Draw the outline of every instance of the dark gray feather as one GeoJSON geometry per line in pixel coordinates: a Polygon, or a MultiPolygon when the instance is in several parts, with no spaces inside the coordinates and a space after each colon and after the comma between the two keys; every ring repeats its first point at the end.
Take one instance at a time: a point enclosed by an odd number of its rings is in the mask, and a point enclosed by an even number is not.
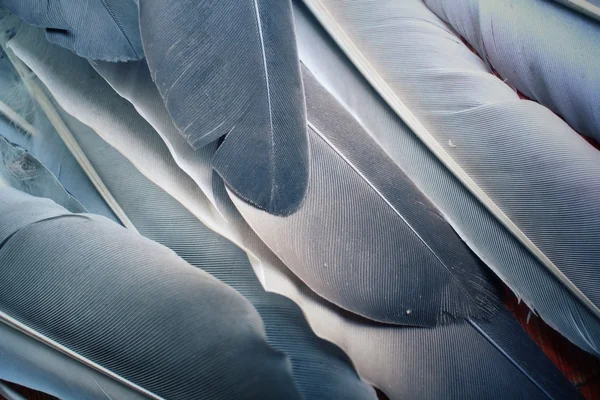
{"type": "Polygon", "coordinates": [[[273,214],[284,215],[293,213],[300,205],[305,195],[308,176],[308,146],[305,118],[305,103],[295,41],[290,0],[227,0],[179,1],[143,0],[140,5],[141,34],[150,70],[174,123],[193,148],[197,149],[224,135],[228,135],[213,159],[213,165],[230,187],[245,200],[273,214]]]}

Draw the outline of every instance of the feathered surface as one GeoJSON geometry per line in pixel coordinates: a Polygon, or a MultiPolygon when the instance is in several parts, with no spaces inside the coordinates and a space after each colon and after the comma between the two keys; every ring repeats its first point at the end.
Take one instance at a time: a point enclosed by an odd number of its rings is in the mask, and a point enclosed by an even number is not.
{"type": "Polygon", "coordinates": [[[488,269],[475,258],[439,212],[350,115],[318,83],[309,73],[303,73],[306,91],[311,150],[311,176],[306,200],[296,214],[284,218],[270,215],[249,205],[235,203],[243,216],[274,253],[315,292],[341,307],[376,321],[430,327],[452,318],[489,317],[494,314],[494,290],[487,280],[488,269]]]}
{"type": "MultiPolygon", "coordinates": [[[[46,338],[111,372],[129,386],[145,395],[162,398],[204,398],[209,399],[254,398],[300,398],[292,378],[288,359],[267,345],[261,319],[254,308],[236,291],[204,272],[191,266],[170,250],[120,226],[103,217],[86,214],[72,214],[49,200],[35,198],[10,188],[3,188],[0,197],[0,243],[1,285],[0,296],[0,321],[39,340],[46,338]]],[[[34,385],[47,384],[43,391],[62,398],[68,394],[51,385],[50,380],[34,381],[34,385]]],[[[78,368],[66,381],[93,380],[85,368],[78,368]]],[[[112,394],[109,398],[124,398],[122,392],[112,394]]],[[[2,363],[4,370],[12,368],[9,363],[2,363]]]]}
{"type": "Polygon", "coordinates": [[[600,140],[600,75],[600,53],[596,50],[600,39],[600,23],[583,17],[554,2],[539,0],[425,0],[425,4],[439,17],[450,24],[504,80],[506,84],[517,89],[527,97],[544,105],[562,117],[573,129],[582,134],[600,140]]]}
{"type": "Polygon", "coordinates": [[[600,0],[554,0],[581,13],[597,20],[600,20],[600,0]]]}
{"type": "MultiPolygon", "coordinates": [[[[0,118],[0,135],[4,136],[8,141],[26,149],[30,155],[36,158],[60,180],[65,189],[81,202],[85,204],[87,210],[91,213],[102,215],[117,221],[114,214],[99,194],[74,157],[70,152],[38,104],[31,97],[21,79],[13,67],[6,54],[1,54],[0,59],[0,98],[9,106],[23,116],[36,130],[39,134],[33,135],[16,128],[14,124],[0,118]]],[[[1,28],[7,21],[3,19],[0,23],[1,28]]],[[[33,75],[26,78],[37,81],[33,75]]]]}
{"type": "Polygon", "coordinates": [[[82,213],[87,211],[78,201],[66,192],[60,183],[52,173],[38,160],[22,148],[11,143],[2,136],[2,131],[0,131],[0,185],[12,187],[38,197],[46,197],[52,199],[73,213],[82,213]]]}
{"type": "MultiPolygon", "coordinates": [[[[301,394],[306,398],[375,399],[374,390],[356,375],[351,363],[340,349],[318,338],[312,331],[299,308],[291,301],[279,295],[265,292],[251,267],[246,254],[230,242],[207,228],[197,218],[201,218],[213,228],[217,227],[222,235],[229,234],[233,240],[240,237],[227,229],[227,223],[204,197],[202,192],[183,190],[179,192],[179,200],[194,211],[195,215],[145,177],[122,155],[101,139],[98,134],[68,115],[63,115],[64,119],[106,185],[141,234],[170,248],[192,265],[203,269],[242,293],[257,309],[264,322],[268,344],[290,357],[294,379],[301,394]]],[[[158,179],[159,184],[168,189],[191,181],[180,169],[174,167],[166,169],[169,179],[158,179]]],[[[159,110],[164,108],[160,97],[145,96],[135,97],[138,110],[159,110]]],[[[115,136],[125,137],[135,135],[139,130],[125,129],[115,133],[105,125],[96,123],[97,132],[114,142],[115,136]]],[[[162,158],[168,165],[175,164],[165,147],[160,151],[151,153],[150,157],[162,158]]],[[[145,121],[129,107],[120,107],[130,120],[145,121]]],[[[206,175],[201,168],[211,171],[210,162],[203,164],[201,158],[198,164],[191,163],[197,167],[198,176],[206,175]]],[[[148,116],[158,126],[165,126],[165,120],[160,120],[161,114],[156,113],[148,116]]],[[[91,69],[85,62],[78,64],[76,56],[66,57],[65,62],[91,69]]],[[[139,162],[138,152],[132,152],[132,146],[119,149],[139,162]]],[[[107,119],[123,120],[123,113],[104,114],[107,119]]],[[[104,98],[122,105],[122,99],[113,94],[104,98]]],[[[103,80],[91,70],[90,74],[98,83],[103,80]]],[[[150,93],[150,88],[139,86],[141,93],[150,93]]],[[[99,105],[87,102],[88,109],[94,109],[99,105]]],[[[70,109],[78,116],[82,116],[72,104],[70,109]]],[[[157,136],[150,127],[145,134],[157,136]]],[[[160,140],[147,142],[158,144],[160,140]]],[[[123,85],[125,94],[128,85],[123,85]]],[[[148,161],[147,166],[156,164],[148,161]]],[[[210,153],[204,157],[210,160],[210,153]]]]}
{"type": "MultiPolygon", "coordinates": [[[[459,38],[420,1],[360,1],[350,2],[306,0],[307,4],[373,86],[438,158],[525,247],[545,268],[524,269],[506,265],[488,263],[509,286],[553,326],[588,351],[599,352],[598,302],[600,293],[597,289],[599,251],[600,216],[597,211],[600,182],[600,154],[551,111],[535,103],[522,100],[505,84],[489,72],[485,64],[462,43],[459,38]],[[569,292],[547,290],[557,277],[569,292]]],[[[490,230],[484,230],[482,238],[476,239],[469,230],[454,227],[476,252],[473,241],[489,237],[490,230]]],[[[450,218],[456,225],[462,221],[450,218]]],[[[496,253],[497,260],[505,256],[496,253]]]]}
{"type": "MultiPolygon", "coordinates": [[[[227,198],[222,198],[224,187],[217,184],[213,187],[221,189],[214,196],[228,222],[229,228],[216,227],[219,232],[229,234],[235,242],[241,237],[244,247],[251,250],[250,256],[257,275],[267,289],[283,294],[299,304],[318,335],[338,344],[350,356],[361,376],[383,390],[391,399],[412,398],[436,399],[441,398],[460,399],[499,398],[576,398],[577,394],[517,324],[509,316],[499,303],[495,319],[491,323],[477,322],[440,326],[432,329],[410,328],[376,323],[342,310],[312,292],[299,280],[259,241],[232,207],[227,206],[227,198]],[[431,365],[444,372],[443,376],[431,374],[431,365]],[[469,352],[469,357],[464,357],[466,346],[478,350],[469,352]]],[[[86,91],[85,83],[94,82],[97,77],[79,81],[82,87],[71,84],[75,70],[65,69],[61,74],[51,70],[58,66],[48,52],[41,52],[47,59],[35,57],[35,51],[26,51],[28,47],[39,43],[23,41],[13,43],[15,47],[23,46],[20,51],[30,63],[30,67],[60,95],[63,103],[70,106],[70,110],[78,114],[97,103],[82,104],[78,91],[86,91]]],[[[152,146],[138,148],[123,146],[118,136],[136,135],[135,131],[130,129],[113,132],[105,126],[103,130],[96,128],[139,168],[139,158],[148,157],[148,164],[161,162],[164,153],[155,150],[161,146],[160,141],[151,141],[152,146]]],[[[211,204],[200,200],[202,193],[198,197],[182,196],[180,191],[174,190],[186,180],[177,177],[184,171],[168,168],[174,175],[165,181],[155,180],[168,193],[173,192],[181,203],[198,217],[214,217],[211,204]]],[[[122,106],[108,109],[114,114],[106,118],[119,119],[130,111],[122,106]]],[[[145,167],[144,175],[160,174],[145,167]]],[[[147,211],[156,217],[156,208],[147,211]]],[[[67,66],[75,61],[67,59],[67,66]]]]}
{"type": "Polygon", "coordinates": [[[140,27],[149,68],[156,85],[175,124],[191,147],[197,149],[225,135],[225,140],[213,158],[213,165],[229,186],[245,200],[273,214],[286,215],[293,213],[300,205],[305,195],[308,176],[308,145],[305,120],[305,103],[295,41],[290,0],[227,0],[179,1],[145,0],[140,3],[140,27]]]}
{"type": "Polygon", "coordinates": [[[31,24],[45,29],[47,39],[51,42],[71,50],[81,56],[96,60],[119,61],[140,60],[144,55],[139,30],[137,0],[0,0],[0,7],[4,7],[24,20],[31,24]]]}

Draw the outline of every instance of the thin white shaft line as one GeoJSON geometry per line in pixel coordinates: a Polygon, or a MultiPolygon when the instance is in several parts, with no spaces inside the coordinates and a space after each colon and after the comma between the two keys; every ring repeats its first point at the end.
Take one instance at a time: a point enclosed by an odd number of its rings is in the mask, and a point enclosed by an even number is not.
{"type": "Polygon", "coordinates": [[[127,229],[137,232],[137,230],[104,183],[94,168],[82,149],[54,106],[43,90],[30,76],[32,73],[26,65],[12,53],[11,49],[5,48],[5,52],[19,74],[30,93],[40,106],[63,141],[75,158],[90,180],[111,209],[127,229]]]}
{"type": "Polygon", "coordinates": [[[16,112],[5,103],[2,101],[0,101],[0,113],[2,114],[12,122],[19,127],[33,136],[39,136],[39,131],[22,117],[21,115],[16,112]]]}
{"type": "Polygon", "coordinates": [[[101,373],[131,389],[136,391],[152,399],[162,400],[162,398],[132,382],[120,376],[73,351],[40,333],[30,328],[26,325],[11,317],[7,314],[1,311],[0,312],[0,322],[40,342],[98,372],[101,373]]]}

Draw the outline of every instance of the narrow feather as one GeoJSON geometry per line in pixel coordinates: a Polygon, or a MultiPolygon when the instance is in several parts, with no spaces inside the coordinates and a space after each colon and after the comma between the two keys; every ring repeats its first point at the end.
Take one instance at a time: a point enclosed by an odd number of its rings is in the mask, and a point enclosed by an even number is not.
{"type": "Polygon", "coordinates": [[[55,176],[38,160],[23,149],[7,141],[2,135],[2,131],[0,131],[0,186],[8,186],[25,192],[34,196],[51,198],[58,203],[70,211],[76,213],[80,213],[87,212],[83,206],[74,198],[66,192],[55,176]]]}
{"type": "Polygon", "coordinates": [[[68,1],[48,0],[0,0],[0,6],[7,9],[29,23],[45,29],[48,40],[54,43],[71,50],[82,57],[110,61],[122,61],[137,60],[144,57],[139,31],[138,18],[138,6],[136,0],[72,0],[68,1]]]}
{"type": "Polygon", "coordinates": [[[575,130],[584,135],[600,140],[600,108],[596,106],[600,101],[600,53],[596,52],[600,37],[600,23],[583,17],[553,2],[541,0],[451,0],[425,0],[426,5],[442,19],[447,22],[476,49],[477,53],[496,70],[502,79],[529,98],[546,106],[559,115],[575,130]]]}
{"type": "Polygon", "coordinates": [[[6,219],[7,210],[11,212],[12,229],[4,231],[0,241],[0,261],[3,265],[0,295],[1,322],[33,333],[38,340],[49,339],[123,379],[121,383],[130,382],[154,397],[223,399],[240,398],[299,398],[287,359],[266,345],[261,319],[255,309],[236,291],[204,272],[191,266],[168,249],[106,219],[88,214],[71,214],[57,205],[53,207],[53,216],[44,218],[34,215],[47,207],[45,202],[11,189],[2,189],[0,204],[0,218],[6,219]],[[15,210],[17,203],[22,211],[15,210]]]}
{"type": "MultiPolygon", "coordinates": [[[[37,135],[28,135],[21,131],[13,128],[12,122],[0,119],[0,126],[1,134],[9,141],[22,147],[41,162],[58,178],[68,191],[82,203],[89,212],[102,215],[112,219],[118,220],[96,189],[52,125],[42,109],[32,98],[23,81],[16,71],[6,55],[0,58],[0,92],[2,100],[26,121],[31,124],[36,131],[37,135]]],[[[33,80],[36,78],[28,75],[27,79],[33,80]]]]}
{"type": "Polygon", "coordinates": [[[140,3],[141,33],[151,74],[175,124],[191,146],[197,149],[227,134],[226,139],[214,156],[213,165],[230,187],[245,200],[273,214],[286,215],[293,213],[300,205],[305,195],[308,176],[308,147],[305,119],[305,104],[295,42],[290,0],[229,0],[177,1],[145,0],[140,3]]]}
{"type": "MultiPolygon", "coordinates": [[[[305,1],[371,83],[428,147],[481,202],[547,269],[527,271],[528,276],[540,276],[549,271],[562,282],[575,298],[589,308],[589,313],[597,320],[598,310],[596,304],[599,293],[595,283],[599,247],[597,243],[600,223],[596,208],[598,191],[590,189],[600,184],[600,154],[550,111],[534,103],[517,99],[517,95],[487,70],[485,65],[420,1],[406,1],[401,3],[361,1],[341,7],[338,1],[305,1]]],[[[571,336],[588,349],[594,349],[598,341],[597,324],[585,323],[588,312],[573,311],[567,296],[561,296],[562,308],[560,313],[544,304],[543,319],[554,320],[553,327],[575,325],[571,336]],[[577,331],[583,324],[587,330],[577,331]]],[[[526,294],[519,292],[527,302],[540,303],[544,301],[537,293],[547,290],[535,283],[530,284],[526,294]]],[[[503,279],[511,277],[505,273],[503,279]]]]}

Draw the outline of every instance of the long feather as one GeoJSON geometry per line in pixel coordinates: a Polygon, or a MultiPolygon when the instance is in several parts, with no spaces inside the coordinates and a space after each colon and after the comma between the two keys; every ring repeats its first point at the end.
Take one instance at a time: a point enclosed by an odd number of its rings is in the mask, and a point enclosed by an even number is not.
{"type": "MultiPolygon", "coordinates": [[[[154,398],[204,398],[209,399],[254,398],[299,398],[287,358],[267,346],[261,319],[254,308],[236,291],[204,272],[191,266],[168,249],[114,223],[106,218],[87,214],[72,214],[49,200],[35,198],[11,188],[3,188],[0,197],[0,262],[3,266],[0,295],[0,322],[86,365],[63,375],[75,386],[79,380],[90,383],[96,378],[87,367],[91,367],[132,391],[154,398]]],[[[60,398],[68,394],[44,381],[55,390],[43,390],[60,398]]],[[[127,392],[105,396],[111,398],[127,398],[127,392]]],[[[11,370],[11,365],[3,360],[0,368],[11,370]]]]}
{"type": "MultiPolygon", "coordinates": [[[[435,155],[496,218],[545,268],[522,269],[513,276],[514,265],[490,264],[497,274],[552,325],[588,351],[598,352],[599,344],[597,273],[599,255],[600,219],[597,209],[600,181],[600,154],[550,111],[534,103],[520,100],[514,92],[489,72],[484,64],[421,1],[411,0],[398,3],[387,1],[374,2],[365,0],[341,4],[337,1],[307,0],[305,2],[353,62],[392,108],[435,155]],[[570,293],[553,292],[547,289],[556,277],[570,293]]],[[[456,229],[476,252],[474,232],[465,227],[456,229]]]]}
{"type": "Polygon", "coordinates": [[[144,57],[138,22],[138,9],[137,0],[0,0],[0,7],[7,9],[29,23],[45,29],[47,39],[51,42],[71,50],[82,57],[110,61],[121,61],[138,60],[144,57]]]}
{"type": "Polygon", "coordinates": [[[308,176],[308,145],[305,120],[305,103],[295,42],[290,0],[231,0],[177,1],[145,0],[140,3],[140,28],[149,67],[153,78],[175,124],[191,147],[197,149],[227,134],[226,138],[213,158],[214,167],[233,190],[247,201],[273,214],[286,215],[293,213],[300,205],[305,195],[308,176]]]}
{"type": "Polygon", "coordinates": [[[528,97],[546,106],[559,115],[576,131],[587,136],[600,140],[600,92],[600,53],[596,51],[600,38],[600,23],[583,17],[555,3],[541,0],[461,0],[457,1],[435,0],[426,0],[425,4],[439,17],[448,23],[475,48],[478,54],[495,69],[502,79],[528,97]]]}
{"type": "MultiPolygon", "coordinates": [[[[240,238],[247,251],[251,248],[250,255],[255,271],[266,288],[291,298],[300,305],[318,335],[334,342],[346,351],[363,377],[380,388],[392,399],[409,398],[474,398],[504,398],[509,395],[518,398],[568,398],[577,396],[572,388],[504,309],[498,304],[494,323],[475,322],[481,331],[468,324],[455,324],[423,329],[379,324],[339,309],[315,294],[299,280],[258,240],[233,207],[228,206],[227,198],[216,192],[214,196],[228,224],[227,235],[232,235],[234,242],[240,238]],[[448,379],[430,373],[432,364],[448,379]],[[465,346],[477,349],[464,358],[465,346]]],[[[57,89],[68,85],[71,76],[80,76],[67,68],[64,76],[48,70],[54,66],[35,61],[34,52],[29,52],[30,66],[60,94],[66,98],[76,98],[76,92],[86,89],[72,84],[67,91],[57,89]]],[[[159,156],[149,148],[132,148],[122,147],[121,151],[134,161],[144,152],[159,156]]],[[[129,113],[122,107],[115,107],[107,118],[120,118],[120,113],[129,113]]],[[[186,208],[195,209],[192,198],[179,197],[186,208]]],[[[120,135],[131,135],[132,130],[121,130],[120,135]]],[[[160,182],[161,187],[171,190],[173,186],[160,182]]],[[[65,67],[76,62],[67,58],[65,67]]],[[[182,182],[173,175],[171,182],[182,182]]],[[[225,190],[215,182],[215,189],[225,190]]],[[[78,107],[71,107],[72,111],[79,113],[78,107]]],[[[147,211],[156,215],[155,209],[147,211]]],[[[20,54],[27,54],[24,48],[20,54]]],[[[51,57],[45,59],[47,64],[51,57]]]]}

